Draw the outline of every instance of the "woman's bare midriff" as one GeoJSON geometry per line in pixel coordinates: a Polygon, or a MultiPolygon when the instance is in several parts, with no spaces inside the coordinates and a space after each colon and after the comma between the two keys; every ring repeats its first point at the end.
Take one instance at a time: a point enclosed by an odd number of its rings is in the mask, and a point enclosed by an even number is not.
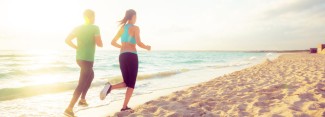
{"type": "Polygon", "coordinates": [[[136,44],[132,44],[127,42],[122,42],[122,46],[120,51],[121,53],[126,52],[136,52],[137,51],[136,48],[136,44]]]}

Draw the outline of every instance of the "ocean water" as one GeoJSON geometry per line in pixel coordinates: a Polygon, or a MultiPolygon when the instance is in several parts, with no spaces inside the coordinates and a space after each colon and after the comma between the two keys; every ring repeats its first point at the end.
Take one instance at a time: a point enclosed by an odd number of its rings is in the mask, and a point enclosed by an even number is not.
{"type": "MultiPolygon", "coordinates": [[[[11,116],[58,116],[68,104],[72,96],[73,90],[77,85],[79,74],[79,68],[76,63],[74,51],[7,51],[1,50],[0,55],[0,116],[11,116]]],[[[229,52],[207,51],[155,51],[151,52],[139,52],[139,73],[136,88],[134,96],[138,95],[147,94],[155,90],[196,84],[210,80],[218,76],[238,70],[261,62],[268,58],[272,59],[277,57],[277,54],[257,52],[229,52]]],[[[121,74],[119,68],[118,58],[119,52],[115,51],[99,50],[96,54],[94,66],[95,77],[87,96],[87,102],[93,104],[93,107],[104,105],[108,105],[111,101],[123,99],[124,91],[116,91],[110,100],[100,101],[98,97],[98,93],[105,82],[109,81],[115,83],[122,81],[121,74]]]]}

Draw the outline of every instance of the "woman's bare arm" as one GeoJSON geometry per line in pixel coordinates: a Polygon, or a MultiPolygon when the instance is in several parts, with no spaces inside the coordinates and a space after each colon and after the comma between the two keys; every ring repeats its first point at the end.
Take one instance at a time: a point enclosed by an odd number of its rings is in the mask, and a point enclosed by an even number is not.
{"type": "Polygon", "coordinates": [[[138,26],[135,26],[134,28],[134,32],[135,36],[134,34],[136,41],[137,45],[140,47],[149,51],[151,50],[151,46],[143,44],[141,41],[140,36],[140,30],[138,26]]]}
{"type": "Polygon", "coordinates": [[[122,35],[124,30],[123,30],[122,26],[111,42],[111,46],[112,45],[118,48],[119,48],[123,47],[121,45],[117,43],[117,41],[121,36],[122,35]]]}

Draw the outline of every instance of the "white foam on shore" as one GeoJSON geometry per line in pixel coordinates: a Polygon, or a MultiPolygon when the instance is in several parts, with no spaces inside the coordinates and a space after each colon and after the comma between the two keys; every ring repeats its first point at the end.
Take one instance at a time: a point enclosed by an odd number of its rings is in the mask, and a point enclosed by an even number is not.
{"type": "MultiPolygon", "coordinates": [[[[262,62],[265,58],[258,58],[255,60],[251,60],[250,64],[245,64],[237,66],[233,66],[218,68],[213,68],[207,67],[203,69],[197,69],[182,73],[162,78],[155,78],[143,80],[138,81],[136,87],[134,94],[130,102],[130,106],[133,107],[144,103],[162,96],[170,94],[175,91],[181,90],[198,84],[204,82],[208,81],[219,76],[243,69],[262,62]]],[[[62,92],[64,93],[49,94],[43,95],[26,98],[4,101],[0,101],[0,115],[13,116],[60,116],[69,103],[72,96],[73,91],[62,92]]],[[[78,107],[75,108],[76,114],[80,117],[86,116],[88,115],[101,117],[102,116],[111,115],[116,112],[121,108],[123,102],[125,90],[118,90],[114,91],[103,101],[99,100],[99,93],[102,87],[101,86],[97,87],[92,87],[88,92],[87,96],[87,100],[91,107],[86,108],[78,107]]]]}
{"type": "MultiPolygon", "coordinates": [[[[129,104],[131,107],[135,107],[139,105],[162,96],[170,94],[173,92],[186,89],[186,88],[197,85],[203,82],[206,82],[220,76],[234,72],[257,64],[263,62],[266,58],[261,58],[256,60],[250,64],[234,67],[226,67],[221,69],[219,68],[212,68],[199,70],[195,70],[165,78],[161,79],[151,79],[145,80],[138,82],[138,86],[135,90],[135,95],[133,95],[129,104]]],[[[116,111],[117,113],[122,106],[124,97],[120,96],[121,99],[112,101],[108,104],[104,106],[97,107],[86,109],[81,110],[77,112],[77,116],[82,117],[93,116],[104,117],[108,115],[112,116],[116,111]]],[[[112,98],[120,93],[124,94],[124,90],[120,90],[118,93],[114,93],[107,98],[112,98]]],[[[272,61],[279,56],[280,55],[275,55],[277,56],[272,56],[272,61]]]]}

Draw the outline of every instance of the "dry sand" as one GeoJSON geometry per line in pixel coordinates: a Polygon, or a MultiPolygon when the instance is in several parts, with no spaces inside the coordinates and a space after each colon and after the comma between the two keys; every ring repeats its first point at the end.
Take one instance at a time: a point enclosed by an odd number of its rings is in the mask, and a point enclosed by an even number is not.
{"type": "Polygon", "coordinates": [[[134,113],[126,112],[118,112],[113,116],[160,116],[173,117],[184,116],[193,117],[202,116],[206,117],[231,116],[256,116],[279,117],[287,117],[296,116],[309,117],[307,116],[318,117],[325,116],[325,55],[310,54],[304,53],[286,54],[282,55],[277,59],[273,61],[267,61],[261,64],[229,74],[187,89],[185,90],[175,92],[170,95],[161,97],[134,108],[135,112],[134,113]]]}

